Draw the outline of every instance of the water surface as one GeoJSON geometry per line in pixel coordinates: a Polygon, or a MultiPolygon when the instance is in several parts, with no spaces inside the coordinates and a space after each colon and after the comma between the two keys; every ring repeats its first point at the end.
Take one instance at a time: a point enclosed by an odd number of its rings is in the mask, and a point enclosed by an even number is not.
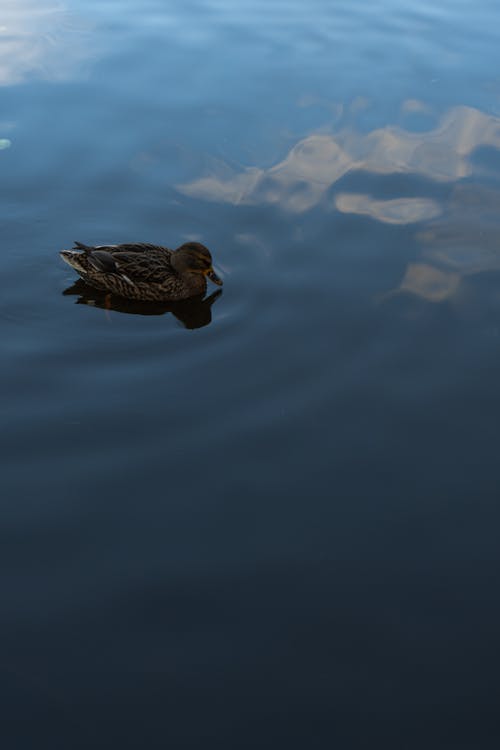
{"type": "Polygon", "coordinates": [[[209,2],[4,0],[0,22],[1,362],[2,488],[1,494],[3,731],[8,748],[366,748],[496,748],[499,740],[496,647],[500,618],[496,581],[498,566],[498,451],[500,344],[500,81],[498,73],[499,8],[495,2],[326,2],[209,2]],[[91,244],[144,241],[176,246],[191,238],[208,244],[224,282],[223,292],[202,302],[148,307],[107,300],[80,283],[56,253],[75,239],[91,244]]]}

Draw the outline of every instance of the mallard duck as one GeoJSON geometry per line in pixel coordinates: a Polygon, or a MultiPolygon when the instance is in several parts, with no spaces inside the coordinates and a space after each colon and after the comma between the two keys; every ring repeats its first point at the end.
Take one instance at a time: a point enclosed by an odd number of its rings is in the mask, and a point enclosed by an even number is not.
{"type": "Polygon", "coordinates": [[[93,246],[89,246],[76,241],[72,250],[64,250],[59,253],[64,261],[71,265],[88,284],[121,297],[141,301],[177,301],[206,293],[206,278],[219,286],[224,284],[213,269],[211,254],[205,246],[197,242],[188,242],[173,250],[161,246],[145,243],[93,246]]]}

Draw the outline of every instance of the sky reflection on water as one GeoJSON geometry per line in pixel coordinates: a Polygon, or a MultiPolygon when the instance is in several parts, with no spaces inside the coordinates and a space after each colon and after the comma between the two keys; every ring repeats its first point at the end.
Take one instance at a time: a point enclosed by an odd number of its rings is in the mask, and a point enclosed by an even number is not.
{"type": "MultiPolygon", "coordinates": [[[[276,205],[285,211],[298,214],[320,206],[325,211],[336,210],[344,214],[357,214],[384,223],[399,225],[430,222],[430,229],[417,231],[417,236],[423,247],[425,263],[410,263],[402,279],[400,289],[420,296],[432,302],[441,302],[458,291],[461,276],[499,268],[498,254],[485,246],[489,241],[484,231],[481,235],[479,249],[472,244],[463,252],[472,226],[484,223],[486,213],[494,223],[491,239],[492,246],[498,243],[499,191],[468,183],[439,199],[413,195],[430,187],[417,179],[422,178],[440,183],[457,183],[471,177],[480,178],[485,170],[473,160],[480,148],[500,149],[500,118],[470,107],[456,106],[446,113],[434,129],[420,132],[407,131],[390,125],[365,134],[341,128],[336,134],[312,134],[298,142],[281,162],[267,169],[248,167],[235,175],[228,165],[220,164],[207,175],[177,187],[185,195],[203,200],[238,205],[276,205]],[[358,182],[363,182],[363,172],[383,176],[401,176],[392,189],[412,193],[411,197],[377,198],[372,195],[344,190],[342,179],[351,173],[359,173],[358,182]],[[459,205],[465,198],[468,205],[459,205]]],[[[423,102],[403,102],[402,110],[431,111],[423,102]]]]}
{"type": "Polygon", "coordinates": [[[500,343],[500,100],[497,2],[296,0],[170,0],[5,0],[0,21],[0,219],[2,226],[0,321],[3,351],[0,372],[2,453],[0,531],[4,578],[0,627],[4,745],[14,749],[175,748],[230,750],[356,748],[486,750],[498,746],[496,651],[500,618],[494,571],[499,567],[498,452],[500,343]],[[178,305],[143,306],[109,297],[80,283],[57,254],[74,240],[93,243],[147,241],[175,247],[190,238],[206,243],[225,276],[224,293],[178,305]]]}
{"type": "Polygon", "coordinates": [[[56,82],[70,79],[81,74],[82,66],[89,57],[96,53],[89,48],[92,44],[91,25],[83,20],[79,13],[69,12],[69,5],[65,2],[59,1],[51,3],[41,2],[37,0],[2,0],[2,11],[0,21],[0,86],[12,86],[34,79],[39,79],[56,82]]]}
{"type": "MultiPolygon", "coordinates": [[[[456,181],[470,175],[474,171],[469,157],[479,146],[500,148],[500,119],[469,107],[455,107],[445,115],[434,130],[416,133],[389,126],[365,134],[342,130],[334,135],[313,134],[303,139],[292,148],[284,160],[266,170],[251,166],[240,174],[202,177],[180,186],[179,190],[187,195],[205,200],[238,204],[278,203],[284,209],[299,213],[307,210],[321,202],[330,188],[349,172],[361,170],[380,175],[401,174],[418,175],[440,182],[456,181]]],[[[372,207],[370,215],[384,222],[384,212],[377,213],[372,207]]],[[[431,217],[424,213],[422,219],[432,218],[438,208],[430,205],[431,217]]],[[[347,195],[342,198],[342,211],[348,211],[347,195]]],[[[402,202],[400,219],[403,224],[406,204],[402,202]]],[[[358,202],[354,200],[351,210],[356,214],[358,202]]],[[[397,210],[391,214],[397,218],[397,210]]],[[[359,212],[366,213],[366,207],[359,212]]]]}

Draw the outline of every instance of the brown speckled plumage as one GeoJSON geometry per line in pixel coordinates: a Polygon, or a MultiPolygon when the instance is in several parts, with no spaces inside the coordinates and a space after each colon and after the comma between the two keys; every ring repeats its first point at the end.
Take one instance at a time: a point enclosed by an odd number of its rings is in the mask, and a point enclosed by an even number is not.
{"type": "Polygon", "coordinates": [[[128,299],[144,301],[172,301],[185,299],[206,293],[206,277],[218,285],[223,284],[212,268],[212,259],[209,251],[202,243],[192,242],[186,243],[174,251],[164,247],[146,243],[95,246],[89,246],[76,242],[73,249],[61,251],[60,256],[78,272],[87,283],[95,287],[128,299]]]}

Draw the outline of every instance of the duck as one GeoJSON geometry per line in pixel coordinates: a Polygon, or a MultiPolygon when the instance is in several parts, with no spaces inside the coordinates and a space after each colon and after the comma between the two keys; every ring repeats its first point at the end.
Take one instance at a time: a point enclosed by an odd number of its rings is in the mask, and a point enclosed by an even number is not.
{"type": "Polygon", "coordinates": [[[91,246],[75,241],[72,249],[60,251],[61,258],[78,272],[81,278],[91,286],[126,299],[148,302],[174,302],[206,294],[207,278],[218,286],[222,286],[223,282],[213,269],[211,252],[202,243],[192,241],[183,244],[175,250],[162,246],[146,243],[137,243],[91,246]]]}

